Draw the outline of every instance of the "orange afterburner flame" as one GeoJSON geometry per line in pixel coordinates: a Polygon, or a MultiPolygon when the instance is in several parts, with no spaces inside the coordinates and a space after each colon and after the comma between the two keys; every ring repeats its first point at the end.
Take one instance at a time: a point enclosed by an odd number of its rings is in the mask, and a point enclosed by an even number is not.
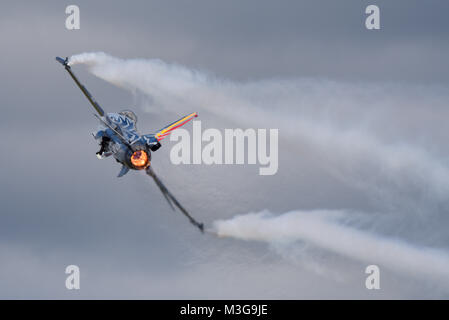
{"type": "Polygon", "coordinates": [[[143,150],[137,150],[132,154],[131,159],[130,159],[133,166],[139,169],[143,169],[147,167],[149,165],[149,161],[148,154],[143,150]]]}

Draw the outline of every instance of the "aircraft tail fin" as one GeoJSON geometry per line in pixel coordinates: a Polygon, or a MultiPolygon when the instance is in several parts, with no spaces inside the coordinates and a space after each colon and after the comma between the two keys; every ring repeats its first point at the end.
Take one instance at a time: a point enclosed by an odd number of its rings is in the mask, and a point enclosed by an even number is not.
{"type": "Polygon", "coordinates": [[[194,112],[190,114],[189,114],[168,125],[157,132],[154,135],[157,140],[160,141],[170,134],[172,131],[182,126],[193,119],[199,115],[195,112],[194,112]]]}

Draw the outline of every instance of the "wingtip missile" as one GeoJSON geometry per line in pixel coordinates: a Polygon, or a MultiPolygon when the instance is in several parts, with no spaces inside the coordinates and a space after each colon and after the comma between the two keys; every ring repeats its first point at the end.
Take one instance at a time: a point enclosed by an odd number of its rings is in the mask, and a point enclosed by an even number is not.
{"type": "Polygon", "coordinates": [[[67,57],[64,59],[60,57],[56,57],[56,60],[64,66],[68,66],[68,57],[67,57]]]}

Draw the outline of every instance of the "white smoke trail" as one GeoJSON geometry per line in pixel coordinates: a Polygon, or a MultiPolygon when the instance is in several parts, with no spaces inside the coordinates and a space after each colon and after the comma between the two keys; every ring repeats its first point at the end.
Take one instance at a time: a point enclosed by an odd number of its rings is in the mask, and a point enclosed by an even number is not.
{"type": "Polygon", "coordinates": [[[231,219],[214,221],[213,232],[222,237],[231,237],[243,240],[261,241],[271,244],[276,243],[278,248],[299,241],[303,241],[324,249],[367,263],[386,267],[400,273],[406,273],[413,276],[424,276],[449,286],[449,253],[443,250],[414,246],[396,239],[388,238],[355,229],[345,225],[340,221],[348,215],[345,211],[316,210],[308,212],[294,211],[278,215],[274,215],[267,211],[237,216],[231,219]]]}
{"type": "MultiPolygon", "coordinates": [[[[399,224],[412,220],[414,213],[444,220],[443,215],[449,204],[449,170],[444,149],[436,140],[436,121],[446,118],[444,112],[449,96],[438,89],[415,87],[405,89],[398,87],[339,83],[306,79],[278,79],[240,83],[219,79],[210,75],[156,59],[121,59],[102,53],[84,53],[70,57],[70,65],[86,64],[94,75],[132,92],[141,92],[151,97],[151,101],[159,107],[179,112],[204,111],[218,118],[225,118],[240,125],[280,129],[280,139],[293,139],[299,150],[304,144],[316,151],[317,158],[314,165],[320,166],[348,185],[361,190],[375,200],[376,210],[391,213],[399,224]],[[424,122],[429,116],[425,107],[430,106],[438,113],[424,122]],[[421,126],[419,134],[407,128],[417,126],[413,121],[418,121],[421,126]]],[[[346,212],[326,211],[302,212],[296,211],[279,216],[274,216],[264,213],[246,215],[213,224],[218,234],[240,239],[265,241],[270,243],[304,241],[354,259],[384,265],[397,271],[449,279],[449,259],[446,252],[407,244],[403,242],[351,228],[339,222],[339,218],[347,216],[346,212]]],[[[391,224],[391,218],[383,217],[386,226],[391,224]]],[[[421,228],[415,228],[408,233],[419,233],[421,228]]],[[[444,234],[444,228],[433,233],[444,234]]],[[[291,148],[290,154],[298,151],[291,148]]]]}
{"type": "MultiPolygon", "coordinates": [[[[297,79],[282,80],[278,79],[240,83],[218,79],[210,75],[156,59],[121,59],[102,53],[85,53],[71,56],[69,64],[87,64],[92,73],[109,82],[134,92],[142,92],[149,96],[156,106],[181,112],[203,111],[229,119],[240,125],[280,129],[280,138],[295,139],[316,149],[322,156],[319,163],[330,173],[346,184],[361,189],[378,203],[379,211],[403,211],[409,214],[439,212],[439,207],[448,205],[449,193],[449,169],[444,156],[439,158],[425,149],[432,147],[432,143],[424,143],[425,147],[419,146],[416,140],[393,139],[388,136],[386,142],[381,139],[386,122],[391,121],[392,115],[399,112],[415,112],[418,119],[425,119],[426,113],[420,113],[424,108],[418,103],[435,105],[434,92],[419,88],[414,88],[403,91],[399,88],[342,84],[328,81],[297,79]],[[417,96],[409,94],[414,91],[419,92],[417,96]],[[407,109],[397,109],[406,105],[407,109]]],[[[426,142],[436,140],[432,132],[423,127],[419,134],[426,142]]],[[[401,123],[394,123],[394,127],[400,127],[401,123]]],[[[449,97],[444,96],[441,100],[447,101],[449,97]]],[[[427,129],[433,129],[431,123],[427,129]]]]}

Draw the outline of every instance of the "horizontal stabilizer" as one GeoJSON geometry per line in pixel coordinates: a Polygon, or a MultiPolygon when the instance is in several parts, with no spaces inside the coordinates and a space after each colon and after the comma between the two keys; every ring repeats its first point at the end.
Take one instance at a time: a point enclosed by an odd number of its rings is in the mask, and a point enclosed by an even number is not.
{"type": "Polygon", "coordinates": [[[121,177],[125,175],[129,170],[129,168],[127,166],[123,165],[117,177],[121,177]]]}

